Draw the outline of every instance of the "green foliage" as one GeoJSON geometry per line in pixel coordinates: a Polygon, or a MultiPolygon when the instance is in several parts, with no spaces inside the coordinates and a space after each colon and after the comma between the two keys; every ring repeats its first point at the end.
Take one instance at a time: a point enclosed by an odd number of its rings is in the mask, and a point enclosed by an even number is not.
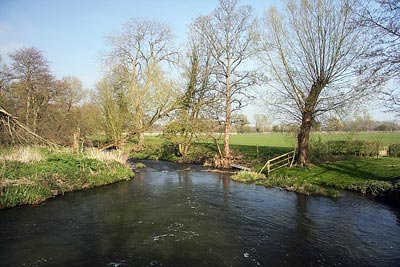
{"type": "Polygon", "coordinates": [[[115,161],[105,162],[94,159],[87,158],[77,154],[72,154],[64,152],[53,152],[44,160],[32,162],[6,161],[1,162],[3,166],[0,178],[1,191],[0,204],[0,208],[10,207],[27,204],[37,204],[55,195],[77,190],[113,183],[122,180],[130,179],[134,175],[132,170],[127,166],[115,161]]]}
{"type": "Polygon", "coordinates": [[[394,143],[389,146],[389,155],[395,157],[400,157],[400,143],[394,143]]]}
{"type": "Polygon", "coordinates": [[[265,179],[265,176],[266,175],[255,172],[247,171],[241,171],[236,174],[231,176],[231,180],[232,179],[235,181],[241,182],[250,183],[265,179]]]}
{"type": "Polygon", "coordinates": [[[369,180],[364,180],[366,181],[358,182],[353,182],[355,183],[349,185],[346,189],[347,189],[360,192],[364,194],[375,196],[380,196],[384,193],[392,189],[393,185],[389,182],[385,181],[369,180]]]}
{"type": "Polygon", "coordinates": [[[142,169],[148,167],[143,163],[139,162],[135,164],[135,167],[138,169],[142,169]]]}
{"type": "Polygon", "coordinates": [[[369,156],[376,156],[382,148],[382,142],[378,141],[354,140],[331,140],[323,142],[320,137],[318,139],[311,142],[310,150],[313,158],[319,158],[328,156],[343,155],[369,156]]]}

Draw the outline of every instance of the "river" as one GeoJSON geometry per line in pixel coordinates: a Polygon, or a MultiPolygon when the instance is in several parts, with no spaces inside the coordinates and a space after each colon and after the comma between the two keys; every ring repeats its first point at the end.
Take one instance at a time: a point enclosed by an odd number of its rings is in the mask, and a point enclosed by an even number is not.
{"type": "Polygon", "coordinates": [[[145,162],[149,167],[136,175],[134,180],[94,189],[71,193],[56,198],[37,206],[23,207],[0,211],[0,266],[219,266],[400,266],[400,209],[347,191],[340,199],[306,196],[290,192],[234,182],[226,175],[207,172],[200,166],[179,165],[165,162],[145,162]]]}

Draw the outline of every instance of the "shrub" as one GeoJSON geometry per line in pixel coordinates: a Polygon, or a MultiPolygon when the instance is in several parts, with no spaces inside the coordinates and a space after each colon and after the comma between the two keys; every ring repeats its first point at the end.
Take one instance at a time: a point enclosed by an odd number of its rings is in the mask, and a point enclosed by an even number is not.
{"type": "Polygon", "coordinates": [[[140,162],[138,163],[136,163],[135,166],[137,169],[142,169],[148,167],[146,165],[140,162]]]}
{"type": "Polygon", "coordinates": [[[372,180],[365,180],[367,181],[363,181],[355,183],[354,183],[348,186],[347,189],[361,192],[361,193],[374,196],[380,196],[385,192],[389,190],[393,187],[391,183],[386,181],[372,180]]]}
{"type": "MultiPolygon", "coordinates": [[[[350,140],[333,140],[324,142],[319,138],[318,140],[311,142],[310,149],[312,159],[318,159],[329,156],[349,156],[353,155],[358,156],[376,156],[379,151],[382,147],[382,143],[378,141],[372,141],[350,140]]],[[[400,146],[399,148],[399,155],[400,153],[400,146]]]]}
{"type": "Polygon", "coordinates": [[[389,146],[389,155],[393,157],[399,157],[400,155],[400,143],[394,143],[389,146]]]}

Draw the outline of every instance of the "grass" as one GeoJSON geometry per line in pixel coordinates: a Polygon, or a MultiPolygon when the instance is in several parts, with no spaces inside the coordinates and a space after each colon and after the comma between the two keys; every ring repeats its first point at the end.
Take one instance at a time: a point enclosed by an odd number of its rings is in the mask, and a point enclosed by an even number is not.
{"type": "Polygon", "coordinates": [[[236,174],[232,175],[231,178],[232,180],[240,182],[251,183],[256,182],[261,180],[265,180],[265,178],[266,178],[264,174],[256,173],[258,172],[245,171],[241,171],[236,174]]]}
{"type": "MultiPolygon", "coordinates": [[[[294,133],[266,133],[262,134],[249,134],[231,135],[231,144],[234,145],[261,146],[278,147],[294,149],[293,148],[296,142],[296,137],[294,133]]],[[[311,132],[311,140],[316,140],[320,138],[322,141],[339,140],[349,140],[372,141],[382,141],[383,145],[387,146],[393,143],[398,143],[400,139],[400,132],[342,132],[338,133],[322,132],[311,132]]]]}
{"type": "Polygon", "coordinates": [[[275,186],[284,188],[299,187],[303,187],[309,185],[315,185],[321,187],[352,190],[366,194],[376,196],[380,196],[393,188],[392,181],[400,180],[400,158],[382,158],[378,160],[374,158],[357,158],[353,157],[345,160],[336,162],[324,163],[318,165],[301,168],[280,169],[272,174],[270,179],[266,182],[265,186],[275,186]]]}
{"type": "Polygon", "coordinates": [[[55,151],[51,151],[44,148],[13,148],[1,151],[0,164],[1,168],[0,175],[0,208],[7,208],[21,205],[41,203],[47,199],[59,194],[63,194],[67,192],[100,186],[123,180],[127,180],[132,178],[134,174],[130,167],[116,160],[112,159],[113,156],[99,158],[92,153],[88,156],[72,153],[66,149],[55,151]],[[41,158],[30,156],[20,159],[18,157],[10,158],[3,155],[17,155],[22,151],[28,151],[33,155],[39,154],[41,158]],[[28,161],[24,158],[32,158],[28,161]]]}

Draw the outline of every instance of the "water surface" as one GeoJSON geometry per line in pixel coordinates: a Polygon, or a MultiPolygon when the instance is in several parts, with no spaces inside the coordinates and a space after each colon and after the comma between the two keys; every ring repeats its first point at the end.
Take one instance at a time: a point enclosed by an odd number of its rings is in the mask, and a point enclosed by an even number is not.
{"type": "Polygon", "coordinates": [[[95,189],[72,193],[54,199],[36,207],[25,207],[0,211],[0,266],[400,266],[400,210],[349,192],[339,199],[332,199],[321,197],[310,197],[280,190],[233,182],[226,175],[204,172],[200,166],[190,166],[190,171],[186,170],[187,166],[161,162],[145,162],[149,167],[133,180],[95,189]]]}

